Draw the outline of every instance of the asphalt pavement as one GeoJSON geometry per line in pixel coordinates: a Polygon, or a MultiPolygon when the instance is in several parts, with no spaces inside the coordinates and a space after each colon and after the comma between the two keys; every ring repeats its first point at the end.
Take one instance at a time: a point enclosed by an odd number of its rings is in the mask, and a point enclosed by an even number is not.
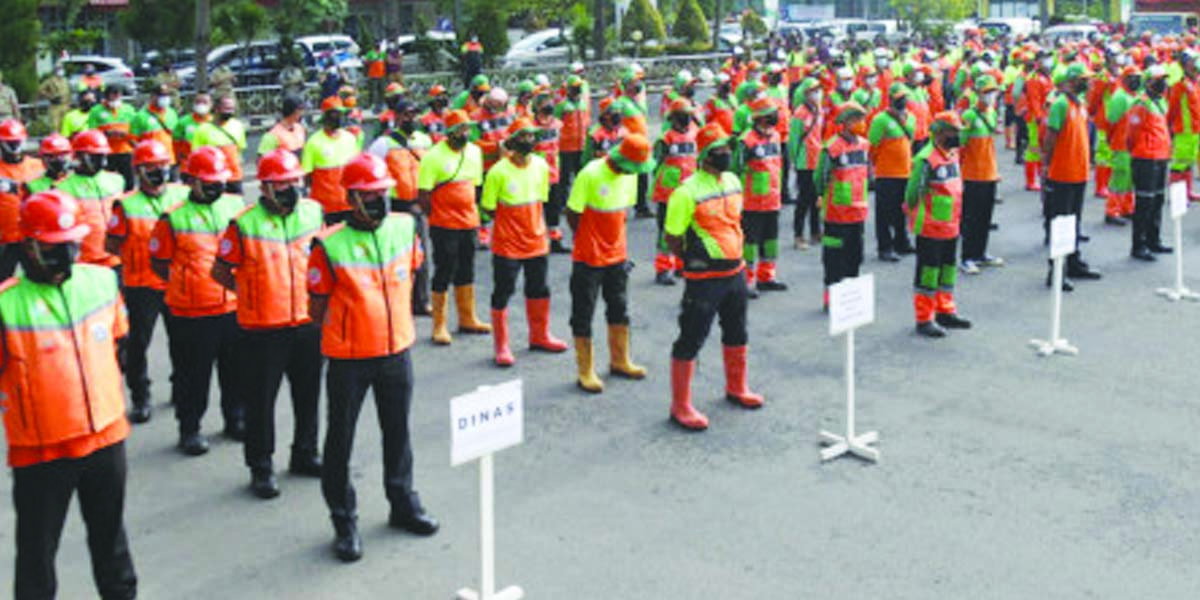
{"type": "MultiPolygon", "coordinates": [[[[1200,304],[1167,302],[1153,292],[1173,280],[1172,256],[1148,265],[1129,259],[1130,229],[1102,225],[1103,201],[1089,197],[1084,213],[1085,256],[1105,278],[1081,283],[1063,302],[1063,335],[1080,348],[1080,356],[1039,358],[1026,343],[1047,333],[1050,311],[1038,199],[1027,191],[1010,152],[1002,152],[1002,196],[990,249],[1009,265],[960,278],[957,302],[976,327],[936,341],[914,336],[912,310],[913,257],[896,264],[878,262],[870,233],[863,271],[877,276],[878,321],[857,333],[859,428],[881,431],[879,464],[847,459],[821,464],[817,430],[841,430],[844,416],[843,339],[830,337],[822,310],[820,250],[795,251],[790,243],[791,208],[785,208],[780,276],[792,289],[753,300],[750,310],[750,383],[768,402],[756,412],[725,403],[717,326],[701,354],[694,388],[696,404],[713,421],[708,433],[688,434],[668,423],[669,355],[682,288],[653,285],[653,220],[630,220],[630,249],[637,264],[630,281],[634,357],[651,373],[640,383],[607,378],[605,394],[593,397],[574,388],[574,356],[526,352],[524,310],[519,295],[509,304],[518,365],[506,371],[491,366],[491,339],[459,335],[448,349],[431,345],[429,319],[418,319],[412,418],[417,490],[444,527],[435,538],[420,539],[388,529],[381,475],[380,438],[372,409],[362,411],[354,467],[366,556],[358,564],[340,565],[329,551],[332,532],[317,481],[281,475],[282,497],[266,502],[251,497],[239,445],[222,439],[215,392],[204,430],[215,444],[204,458],[185,458],[175,451],[165,336],[159,330],[151,359],[156,416],[129,438],[128,529],[144,598],[447,598],[479,578],[477,469],[449,465],[449,398],[483,385],[522,377],[526,392],[525,444],[496,456],[498,584],[520,584],[531,598],[662,600],[851,597],[901,599],[1123,598],[1192,599],[1199,588],[1200,479],[1195,474],[1200,418],[1194,384],[1200,304]]],[[[94,597],[82,523],[72,511],[58,558],[61,598],[94,597]]],[[[551,257],[554,333],[567,339],[569,259],[551,257]]],[[[292,420],[286,395],[279,404],[277,468],[285,468],[292,420]]],[[[14,528],[0,526],[0,590],[10,585],[14,528]]],[[[476,255],[480,313],[485,314],[491,278],[489,256],[476,255]]],[[[1183,230],[1190,257],[1200,256],[1200,218],[1190,215],[1183,230]]],[[[598,363],[607,359],[602,317],[596,316],[598,363]]],[[[1185,275],[1200,288],[1200,257],[1186,265],[1185,275]]],[[[13,523],[10,502],[0,502],[0,522],[13,523]]],[[[0,497],[7,497],[11,479],[2,477],[0,497]]]]}

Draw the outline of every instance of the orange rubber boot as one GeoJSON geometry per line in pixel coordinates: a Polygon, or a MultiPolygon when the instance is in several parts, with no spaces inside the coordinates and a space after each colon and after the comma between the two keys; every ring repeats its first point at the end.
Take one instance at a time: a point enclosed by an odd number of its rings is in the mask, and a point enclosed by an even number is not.
{"type": "Polygon", "coordinates": [[[747,408],[757,409],[763,406],[764,400],[763,396],[752,392],[747,386],[748,346],[723,346],[723,354],[726,383],[726,399],[747,408]]]}
{"type": "Polygon", "coordinates": [[[1109,184],[1112,172],[1111,167],[1103,166],[1097,166],[1095,173],[1095,197],[1100,198],[1108,198],[1110,195],[1109,184]]]}
{"type": "Polygon", "coordinates": [[[529,332],[529,349],[554,353],[566,352],[568,345],[563,341],[554,337],[550,331],[550,298],[526,299],[526,309],[529,332]]]}
{"type": "Polygon", "coordinates": [[[495,364],[501,367],[510,367],[515,363],[515,359],[511,351],[509,344],[509,335],[507,314],[507,310],[499,310],[491,309],[491,316],[493,329],[492,330],[494,344],[495,364]]]}
{"type": "Polygon", "coordinates": [[[691,383],[694,373],[695,360],[683,360],[672,358],[671,363],[671,401],[670,418],[686,429],[694,431],[701,431],[708,428],[708,420],[706,416],[693,408],[691,401],[691,383]]]}
{"type": "Polygon", "coordinates": [[[1025,169],[1026,189],[1028,191],[1041,191],[1041,186],[1038,178],[1039,164],[1034,162],[1026,161],[1024,165],[1025,169]]]}

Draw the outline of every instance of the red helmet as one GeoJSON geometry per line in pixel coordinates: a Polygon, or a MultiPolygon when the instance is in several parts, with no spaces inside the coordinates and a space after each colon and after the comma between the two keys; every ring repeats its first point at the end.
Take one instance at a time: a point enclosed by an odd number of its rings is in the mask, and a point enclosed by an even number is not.
{"type": "Polygon", "coordinates": [[[64,137],[58,134],[52,134],[42,139],[39,148],[39,154],[44,156],[70,154],[72,150],[70,142],[64,137]]]}
{"type": "Polygon", "coordinates": [[[111,153],[111,148],[105,135],[99,130],[92,129],[81,132],[75,135],[71,142],[72,150],[77,153],[107,155],[111,153]]]}
{"type": "Polygon", "coordinates": [[[50,190],[32,195],[22,205],[20,211],[20,226],[23,236],[39,241],[52,244],[81,241],[90,231],[89,225],[79,222],[79,205],[73,198],[59,190],[50,190]]]}
{"type": "Polygon", "coordinates": [[[260,181],[267,182],[275,182],[293,180],[305,176],[299,160],[294,153],[283,149],[277,149],[261,157],[258,163],[257,176],[260,181]]]}
{"type": "Polygon", "coordinates": [[[366,153],[361,153],[345,166],[342,173],[342,184],[347,190],[368,191],[377,191],[386,190],[396,185],[395,181],[391,178],[386,164],[384,160],[374,155],[366,153]]]}
{"type": "Polygon", "coordinates": [[[232,177],[232,173],[228,167],[225,156],[218,148],[206,146],[194,150],[189,156],[187,166],[187,174],[203,182],[212,183],[218,182],[225,183],[232,177]]]}
{"type": "Polygon", "coordinates": [[[18,119],[7,119],[0,123],[0,141],[11,142],[24,142],[27,137],[27,132],[23,124],[18,119]]]}
{"type": "Polygon", "coordinates": [[[134,149],[133,158],[133,165],[136,166],[146,164],[169,164],[171,161],[171,157],[165,146],[157,140],[152,140],[141,141],[134,149]]]}

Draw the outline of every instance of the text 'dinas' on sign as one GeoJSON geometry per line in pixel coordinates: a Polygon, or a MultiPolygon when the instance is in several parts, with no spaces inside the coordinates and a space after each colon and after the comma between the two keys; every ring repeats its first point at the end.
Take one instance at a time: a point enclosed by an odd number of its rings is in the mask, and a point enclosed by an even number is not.
{"type": "Polygon", "coordinates": [[[835,336],[845,332],[874,322],[875,318],[875,284],[873,274],[867,274],[855,278],[845,279],[829,287],[829,317],[830,335],[835,336]]]}
{"type": "Polygon", "coordinates": [[[451,463],[456,466],[521,443],[523,439],[523,388],[520,379],[492,386],[483,386],[472,392],[451,399],[450,407],[451,417],[451,463]]]}

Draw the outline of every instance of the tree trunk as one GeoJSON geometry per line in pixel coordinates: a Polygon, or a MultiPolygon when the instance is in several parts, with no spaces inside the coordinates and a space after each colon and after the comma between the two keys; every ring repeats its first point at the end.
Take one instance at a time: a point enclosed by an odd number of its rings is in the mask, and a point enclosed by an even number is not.
{"type": "Polygon", "coordinates": [[[196,59],[194,86],[197,92],[206,90],[208,86],[208,71],[207,55],[210,51],[211,41],[211,30],[210,26],[211,8],[210,0],[196,0],[196,9],[195,41],[196,59]]]}
{"type": "Polygon", "coordinates": [[[713,39],[712,43],[713,45],[712,51],[717,52],[720,48],[720,33],[723,16],[723,4],[722,0],[715,0],[714,9],[714,18],[713,39]]]}
{"type": "Polygon", "coordinates": [[[606,20],[604,12],[604,8],[607,0],[594,0],[593,5],[593,17],[594,21],[593,30],[593,38],[594,60],[599,61],[604,60],[606,42],[605,38],[606,20]]]}

